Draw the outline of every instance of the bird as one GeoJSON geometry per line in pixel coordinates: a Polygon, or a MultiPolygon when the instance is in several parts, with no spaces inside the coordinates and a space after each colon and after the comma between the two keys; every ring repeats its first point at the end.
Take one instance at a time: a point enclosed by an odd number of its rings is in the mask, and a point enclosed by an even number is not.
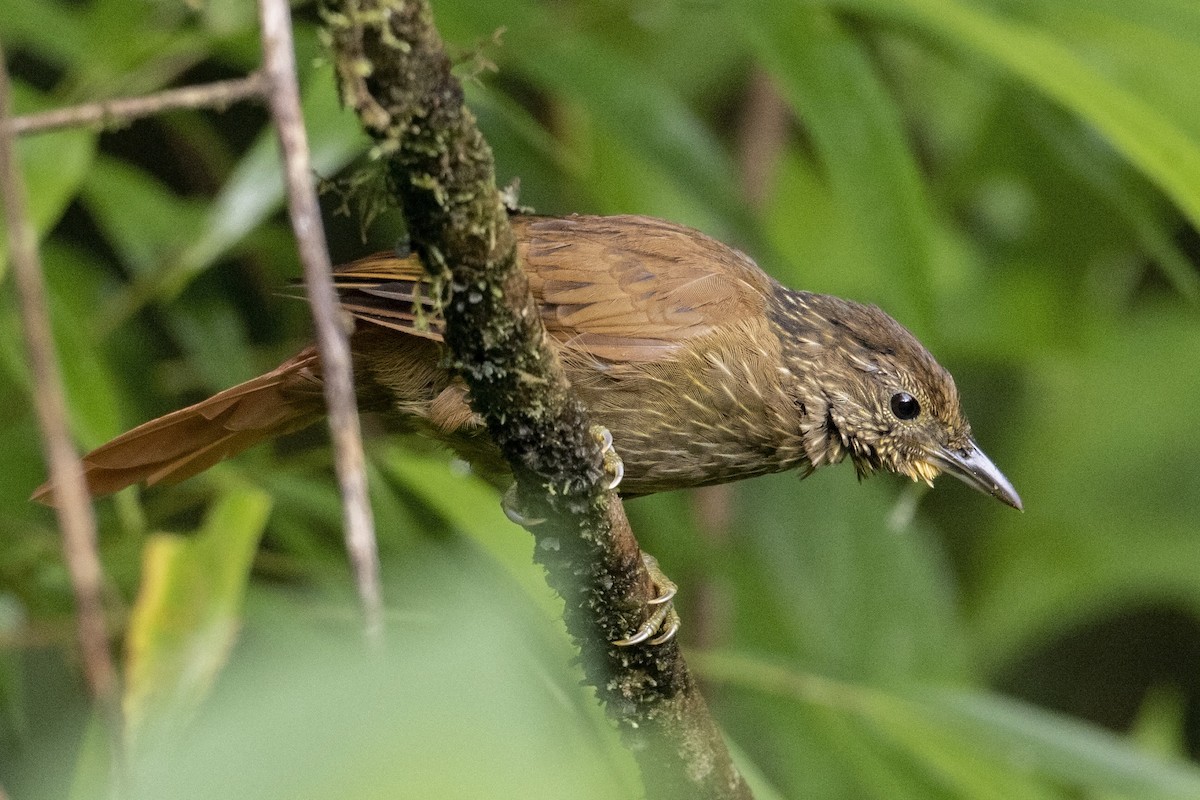
{"type": "MultiPolygon", "coordinates": [[[[742,252],[689,227],[645,216],[512,216],[511,220],[523,268],[551,343],[577,396],[594,422],[608,430],[624,470],[618,490],[625,497],[724,483],[793,469],[803,475],[850,458],[860,478],[883,470],[930,484],[944,472],[1018,510],[1024,508],[1017,491],[974,440],[953,379],[911,332],[876,306],[784,287],[742,252]]],[[[359,406],[447,444],[493,483],[512,482],[504,462],[470,403],[468,388],[449,368],[435,292],[417,254],[395,252],[372,255],[333,270],[341,307],[354,323],[350,341],[359,406]]],[[[323,417],[322,370],[316,348],[309,346],[271,371],[193,405],[140,425],[82,457],[88,489],[96,497],[136,484],[171,484],[187,479],[261,441],[302,429],[323,417]]],[[[48,482],[36,490],[32,499],[52,504],[54,490],[48,482]]]]}

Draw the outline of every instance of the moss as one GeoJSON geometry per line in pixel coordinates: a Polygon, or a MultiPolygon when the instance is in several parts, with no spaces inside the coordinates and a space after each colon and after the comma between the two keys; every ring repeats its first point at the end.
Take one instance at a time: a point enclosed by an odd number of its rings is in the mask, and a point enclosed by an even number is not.
{"type": "Polygon", "coordinates": [[[652,796],[709,797],[747,796],[675,644],[618,648],[609,643],[639,627],[652,589],[619,500],[608,489],[601,450],[551,348],[517,259],[517,249],[502,196],[496,189],[492,153],[467,109],[425,2],[348,0],[326,16],[345,101],[356,109],[384,155],[390,185],[407,221],[412,245],[432,275],[439,276],[446,343],[490,434],[514,470],[521,498],[530,515],[548,520],[531,530],[539,542],[535,556],[547,569],[548,582],[565,599],[565,622],[582,650],[584,671],[642,764],[652,796]],[[711,780],[712,764],[720,764],[721,780],[711,780]],[[714,790],[719,786],[736,787],[737,793],[714,790]]]}

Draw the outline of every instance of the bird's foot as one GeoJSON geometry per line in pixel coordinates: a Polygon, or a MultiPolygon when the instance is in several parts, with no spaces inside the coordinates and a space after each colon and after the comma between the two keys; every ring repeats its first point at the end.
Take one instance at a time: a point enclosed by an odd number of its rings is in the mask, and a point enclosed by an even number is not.
{"type": "MultiPolygon", "coordinates": [[[[624,466],[622,460],[615,450],[611,433],[607,428],[599,425],[593,425],[590,430],[590,434],[601,448],[604,470],[609,479],[606,488],[610,490],[617,489],[624,476],[624,466]]],[[[546,519],[533,517],[525,513],[520,504],[517,486],[514,482],[505,492],[502,497],[502,508],[506,516],[514,523],[527,528],[542,524],[546,519]]]]}
{"type": "Polygon", "coordinates": [[[611,642],[616,646],[625,647],[645,643],[654,646],[663,644],[674,638],[681,626],[681,621],[672,601],[678,589],[677,585],[667,577],[654,557],[646,553],[642,553],[642,560],[656,590],[656,596],[647,603],[653,611],[638,629],[628,637],[611,642]]]}
{"type": "Polygon", "coordinates": [[[610,490],[616,489],[624,478],[624,464],[614,447],[612,433],[602,425],[593,425],[590,429],[591,434],[596,442],[601,446],[604,469],[609,478],[606,488],[610,490]]]}
{"type": "Polygon", "coordinates": [[[502,509],[507,518],[516,524],[525,528],[535,527],[545,522],[545,518],[532,517],[525,513],[520,504],[517,484],[513,483],[503,494],[501,500],[502,509]]]}

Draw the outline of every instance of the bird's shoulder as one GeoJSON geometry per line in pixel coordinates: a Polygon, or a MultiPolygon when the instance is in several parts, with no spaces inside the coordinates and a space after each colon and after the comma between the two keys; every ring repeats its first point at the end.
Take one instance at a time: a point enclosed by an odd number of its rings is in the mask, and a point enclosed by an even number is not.
{"type": "MultiPolygon", "coordinates": [[[[575,215],[566,217],[515,216],[512,221],[529,284],[549,334],[565,348],[593,358],[614,362],[644,362],[668,359],[684,345],[764,313],[773,283],[746,255],[692,228],[648,217],[575,215]]],[[[383,252],[335,268],[334,281],[343,308],[359,320],[440,341],[444,329],[424,270],[417,256],[383,252]]]]}
{"type": "Polygon", "coordinates": [[[652,361],[667,358],[684,344],[751,316],[763,314],[772,281],[744,254],[694,229],[645,216],[575,216],[561,217],[518,217],[513,220],[530,283],[549,333],[568,347],[584,349],[593,357],[611,361],[652,361]]]}

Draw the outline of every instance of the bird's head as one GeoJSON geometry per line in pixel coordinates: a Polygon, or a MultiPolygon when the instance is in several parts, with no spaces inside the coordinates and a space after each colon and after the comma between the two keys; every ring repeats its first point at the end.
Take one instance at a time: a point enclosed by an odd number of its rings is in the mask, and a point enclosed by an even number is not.
{"type": "Polygon", "coordinates": [[[806,382],[818,399],[806,420],[805,441],[813,467],[851,457],[861,477],[883,468],[931,484],[943,471],[1015,508],[1023,506],[1013,486],[975,443],[952,377],[910,332],[880,309],[826,296],[800,295],[792,311],[800,321],[792,327],[798,358],[817,367],[808,371],[806,382]]]}

